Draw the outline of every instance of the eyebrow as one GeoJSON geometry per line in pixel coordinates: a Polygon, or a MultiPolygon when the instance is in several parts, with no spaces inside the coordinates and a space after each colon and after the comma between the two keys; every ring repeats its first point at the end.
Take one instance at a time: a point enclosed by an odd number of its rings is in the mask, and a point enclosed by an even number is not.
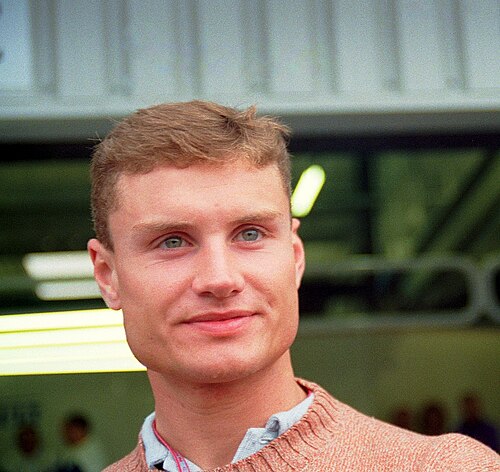
{"type": "MultiPolygon", "coordinates": [[[[140,222],[132,226],[132,230],[135,232],[141,232],[156,233],[182,231],[188,230],[194,226],[193,221],[174,221],[163,220],[159,221],[152,221],[140,222]]],[[[265,210],[247,214],[233,220],[232,224],[236,226],[256,222],[264,222],[274,220],[284,216],[282,212],[275,210],[265,210]]]]}
{"type": "Polygon", "coordinates": [[[254,221],[268,221],[277,219],[283,216],[282,212],[275,210],[264,210],[245,215],[240,218],[237,218],[233,223],[236,225],[250,223],[254,221]]]}
{"type": "Polygon", "coordinates": [[[133,225],[132,230],[135,232],[148,232],[152,233],[161,232],[180,231],[185,230],[192,226],[192,223],[185,221],[151,221],[149,222],[141,222],[133,225]]]}

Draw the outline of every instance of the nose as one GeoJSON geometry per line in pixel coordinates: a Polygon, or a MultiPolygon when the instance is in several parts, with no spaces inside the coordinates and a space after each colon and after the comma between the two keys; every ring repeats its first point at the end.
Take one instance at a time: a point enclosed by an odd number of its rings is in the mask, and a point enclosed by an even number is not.
{"type": "Polygon", "coordinates": [[[231,297],[241,292],[244,286],[244,278],[242,274],[235,255],[231,253],[231,249],[223,244],[215,244],[200,249],[198,256],[197,267],[197,271],[192,283],[194,292],[202,296],[209,296],[220,299],[231,297]]]}

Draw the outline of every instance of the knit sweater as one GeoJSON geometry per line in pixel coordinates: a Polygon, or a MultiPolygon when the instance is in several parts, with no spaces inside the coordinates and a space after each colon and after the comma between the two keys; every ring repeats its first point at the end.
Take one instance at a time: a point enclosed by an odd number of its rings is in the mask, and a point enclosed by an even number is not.
{"type": "MultiPolygon", "coordinates": [[[[426,436],[398,428],[362,414],[335,399],[316,384],[299,380],[302,385],[314,392],[315,396],[313,403],[305,415],[290,429],[256,453],[238,462],[214,469],[213,472],[263,472],[268,471],[341,472],[432,472],[500,472],[500,456],[479,442],[460,434],[448,434],[440,436],[426,436]]],[[[130,454],[107,468],[104,472],[148,472],[142,441],[139,437],[139,444],[130,454]]]]}

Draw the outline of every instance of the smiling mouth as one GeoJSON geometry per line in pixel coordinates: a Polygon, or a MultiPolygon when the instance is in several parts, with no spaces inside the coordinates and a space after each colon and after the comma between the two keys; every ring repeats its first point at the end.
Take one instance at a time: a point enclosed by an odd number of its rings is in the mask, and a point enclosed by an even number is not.
{"type": "Polygon", "coordinates": [[[235,311],[221,312],[209,312],[198,315],[195,316],[186,321],[187,323],[210,322],[220,322],[229,321],[233,319],[240,318],[251,317],[255,313],[248,311],[235,311]]]}
{"type": "Polygon", "coordinates": [[[254,313],[244,311],[240,312],[215,313],[207,313],[193,317],[185,322],[184,324],[193,329],[213,335],[220,336],[227,336],[236,333],[244,328],[247,324],[251,322],[254,317],[254,313]]]}

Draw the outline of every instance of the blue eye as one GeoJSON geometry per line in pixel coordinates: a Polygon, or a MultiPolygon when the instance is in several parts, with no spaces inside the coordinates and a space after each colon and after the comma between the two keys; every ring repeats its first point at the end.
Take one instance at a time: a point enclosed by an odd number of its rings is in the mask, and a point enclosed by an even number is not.
{"type": "Polygon", "coordinates": [[[165,248],[169,249],[173,249],[178,248],[185,246],[186,243],[185,243],[184,239],[178,236],[173,236],[164,240],[162,244],[165,248]]]}
{"type": "Polygon", "coordinates": [[[243,241],[251,242],[256,241],[261,238],[261,233],[259,230],[252,228],[244,230],[240,234],[240,236],[243,241]]]}

